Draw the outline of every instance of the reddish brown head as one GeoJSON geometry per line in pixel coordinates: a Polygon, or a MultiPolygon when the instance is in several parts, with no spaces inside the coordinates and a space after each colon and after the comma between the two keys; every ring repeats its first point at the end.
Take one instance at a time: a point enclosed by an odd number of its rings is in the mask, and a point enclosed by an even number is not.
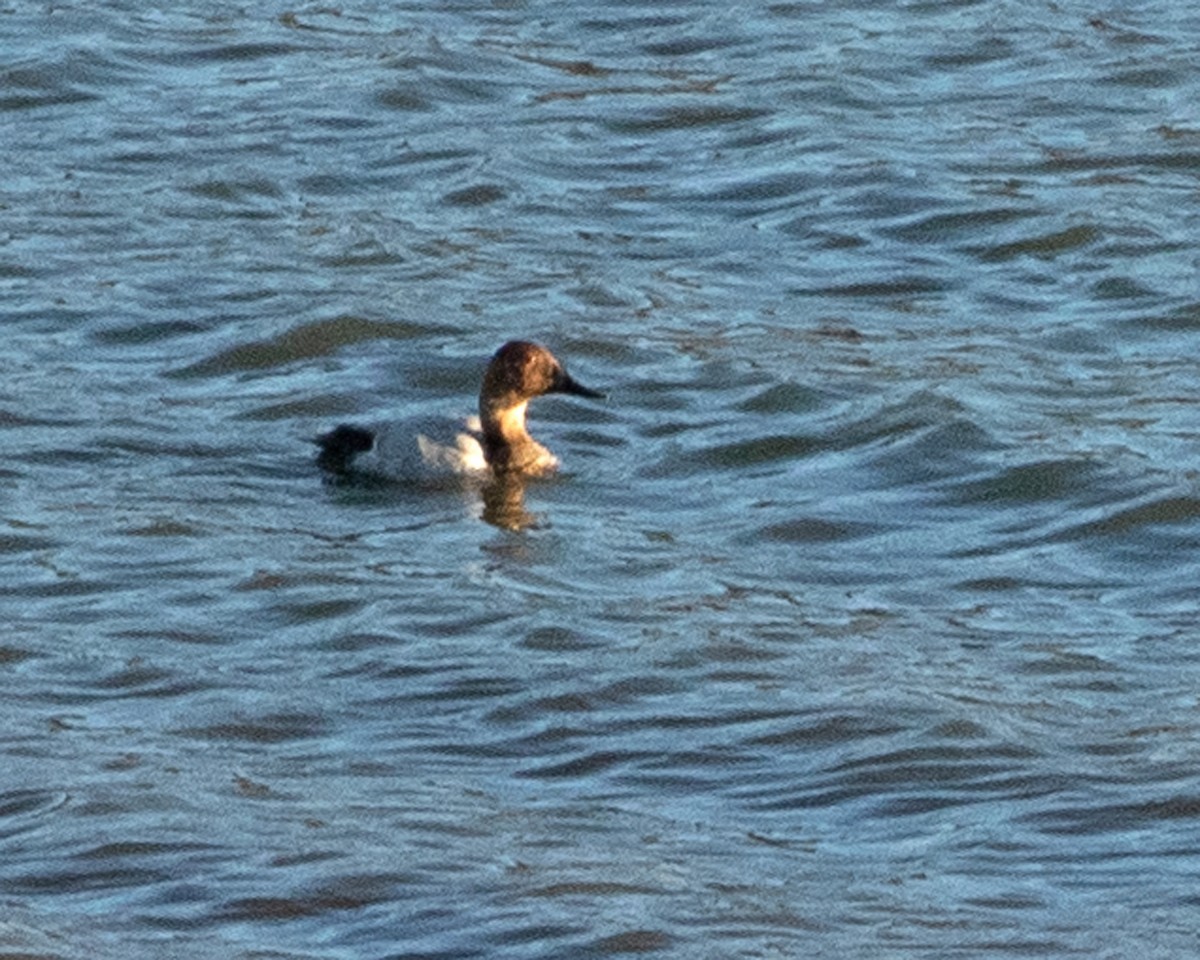
{"type": "Polygon", "coordinates": [[[491,410],[514,407],[534,397],[556,392],[571,393],[582,396],[601,398],[603,394],[585,387],[574,381],[555,357],[543,346],[527,341],[510,341],[502,346],[493,357],[484,376],[480,396],[481,415],[486,407],[491,410]]]}

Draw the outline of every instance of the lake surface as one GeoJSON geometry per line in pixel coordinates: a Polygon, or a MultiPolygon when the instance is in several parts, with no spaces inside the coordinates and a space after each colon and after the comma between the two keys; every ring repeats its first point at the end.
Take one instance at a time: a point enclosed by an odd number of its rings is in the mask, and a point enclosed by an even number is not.
{"type": "Polygon", "coordinates": [[[0,320],[0,481],[0,954],[21,958],[814,957],[1194,957],[1200,920],[1200,254],[1200,12],[1186,3],[977,2],[719,4],[600,2],[281,5],[9,4],[0,9],[0,320]],[[512,337],[539,339],[609,399],[545,398],[531,407],[532,431],[564,461],[562,473],[493,503],[475,486],[332,482],[317,469],[308,439],[340,422],[471,410],[486,358],[512,337]]]}

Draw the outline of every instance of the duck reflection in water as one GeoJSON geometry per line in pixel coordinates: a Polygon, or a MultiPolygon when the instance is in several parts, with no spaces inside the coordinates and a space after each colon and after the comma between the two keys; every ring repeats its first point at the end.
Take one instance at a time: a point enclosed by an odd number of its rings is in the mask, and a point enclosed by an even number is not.
{"type": "Polygon", "coordinates": [[[509,341],[496,352],[485,371],[479,395],[479,414],[458,425],[424,418],[370,428],[345,423],[314,439],[319,448],[318,464],[337,477],[357,475],[399,482],[422,482],[455,475],[483,483],[484,520],[509,529],[526,527],[534,520],[523,507],[524,481],[555,472],[559,459],[530,436],[525,422],[529,400],[552,392],[602,399],[604,394],[579,384],[545,346],[526,341],[509,341]]]}

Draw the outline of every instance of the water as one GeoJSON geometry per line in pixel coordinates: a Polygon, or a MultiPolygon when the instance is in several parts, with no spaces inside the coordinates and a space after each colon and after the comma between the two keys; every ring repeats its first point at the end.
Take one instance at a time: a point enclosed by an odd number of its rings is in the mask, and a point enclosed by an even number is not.
{"type": "Polygon", "coordinates": [[[612,3],[305,6],[9,4],[0,14],[7,58],[0,76],[0,308],[3,312],[0,708],[0,945],[13,956],[371,958],[649,955],[690,957],[1180,957],[1196,952],[1199,790],[1197,770],[1197,340],[1200,16],[1183,3],[1101,8],[1070,2],[717,5],[612,3]],[[339,421],[469,410],[486,356],[514,335],[547,341],[607,402],[546,398],[533,408],[534,432],[564,460],[564,474],[497,505],[456,486],[427,490],[324,482],[306,439],[339,421]]]}

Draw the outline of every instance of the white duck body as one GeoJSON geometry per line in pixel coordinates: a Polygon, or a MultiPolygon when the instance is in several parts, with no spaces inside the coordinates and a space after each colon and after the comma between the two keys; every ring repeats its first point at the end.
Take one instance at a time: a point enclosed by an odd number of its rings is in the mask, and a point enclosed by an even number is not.
{"type": "Polygon", "coordinates": [[[346,465],[347,470],[381,479],[423,481],[449,476],[486,477],[490,472],[483,450],[481,429],[477,416],[456,420],[450,417],[419,417],[371,426],[372,447],[354,455],[346,465]]]}

